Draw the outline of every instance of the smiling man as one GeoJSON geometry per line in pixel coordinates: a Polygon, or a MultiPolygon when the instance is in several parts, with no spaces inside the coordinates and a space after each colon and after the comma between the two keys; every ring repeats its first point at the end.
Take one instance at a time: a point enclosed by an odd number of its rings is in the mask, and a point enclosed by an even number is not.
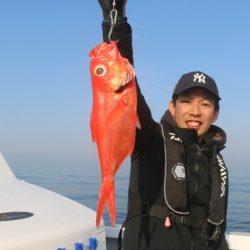
{"type": "Polygon", "coordinates": [[[186,128],[195,129],[199,137],[202,137],[209,129],[211,124],[215,122],[218,116],[219,112],[219,101],[220,99],[215,81],[210,77],[204,73],[200,72],[191,72],[182,76],[178,82],[174,90],[173,94],[172,99],[169,105],[169,109],[173,118],[177,125],[181,128],[186,128]]]}
{"type": "MultiPolygon", "coordinates": [[[[131,158],[130,180],[128,191],[128,204],[127,217],[123,225],[125,229],[122,245],[122,250],[229,250],[225,237],[228,190],[228,178],[226,166],[220,153],[225,146],[226,140],[226,134],[222,129],[212,124],[216,121],[219,113],[219,104],[220,98],[215,81],[205,73],[199,71],[195,71],[183,75],[175,86],[169,108],[164,114],[160,122],[155,122],[137,83],[137,111],[141,127],[137,129],[134,149],[131,158]]],[[[103,40],[109,42],[108,36],[111,26],[110,13],[114,6],[118,11],[116,25],[112,31],[111,40],[115,40],[122,55],[127,58],[133,65],[132,38],[132,32],[125,16],[125,10],[126,0],[98,0],[103,12],[103,40]]]]}

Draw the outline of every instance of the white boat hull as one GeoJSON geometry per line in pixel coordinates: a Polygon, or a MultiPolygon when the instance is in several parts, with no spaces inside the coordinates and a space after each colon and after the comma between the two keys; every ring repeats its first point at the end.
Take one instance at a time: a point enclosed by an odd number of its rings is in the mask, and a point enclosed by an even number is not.
{"type": "Polygon", "coordinates": [[[103,221],[99,229],[95,225],[95,218],[96,212],[78,203],[58,194],[32,184],[17,179],[3,158],[0,153],[0,232],[0,250],[56,250],[59,248],[64,248],[67,250],[75,250],[75,243],[83,243],[86,247],[83,249],[88,249],[89,241],[89,237],[96,237],[98,246],[96,250],[106,250],[106,243],[104,226],[103,221]],[[29,212],[31,216],[26,218],[9,220],[14,212],[29,212]]]}

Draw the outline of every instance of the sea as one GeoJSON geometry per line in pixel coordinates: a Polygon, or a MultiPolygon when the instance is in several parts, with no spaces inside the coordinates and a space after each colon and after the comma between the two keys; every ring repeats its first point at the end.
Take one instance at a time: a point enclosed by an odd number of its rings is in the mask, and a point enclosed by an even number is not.
{"type": "MultiPolygon", "coordinates": [[[[100,186],[100,172],[99,168],[88,165],[74,166],[62,166],[54,165],[52,166],[46,165],[39,168],[35,168],[31,166],[24,166],[13,169],[18,178],[61,194],[82,204],[92,209],[96,210],[100,186]]],[[[246,174],[246,171],[243,169],[229,175],[229,197],[227,219],[227,232],[233,231],[236,232],[250,232],[250,173],[246,174]]],[[[117,173],[115,181],[116,198],[117,214],[116,223],[121,224],[126,218],[127,197],[127,193],[129,178],[129,163],[125,163],[117,173]]],[[[111,225],[109,219],[107,209],[104,213],[104,220],[106,225],[111,225]]]]}

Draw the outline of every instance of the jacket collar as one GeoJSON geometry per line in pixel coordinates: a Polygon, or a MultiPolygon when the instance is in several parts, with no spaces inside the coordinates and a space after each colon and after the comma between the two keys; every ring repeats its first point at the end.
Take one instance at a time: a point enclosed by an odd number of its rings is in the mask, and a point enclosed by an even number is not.
{"type": "Polygon", "coordinates": [[[202,141],[200,143],[197,133],[194,129],[182,128],[177,127],[177,126],[169,110],[167,110],[164,114],[161,119],[161,125],[162,123],[164,129],[167,129],[179,136],[183,142],[189,144],[198,144],[199,146],[206,147],[217,146],[218,149],[223,149],[226,142],[226,133],[220,128],[214,125],[211,125],[208,131],[203,137],[202,141]]]}

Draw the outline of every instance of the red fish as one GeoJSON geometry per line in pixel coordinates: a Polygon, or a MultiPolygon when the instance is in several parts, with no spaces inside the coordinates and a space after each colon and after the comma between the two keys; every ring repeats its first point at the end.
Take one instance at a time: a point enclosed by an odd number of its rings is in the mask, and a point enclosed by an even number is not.
{"type": "Polygon", "coordinates": [[[91,62],[90,63],[90,68],[92,84],[93,98],[93,103],[91,117],[91,125],[92,139],[97,145],[98,152],[101,168],[102,180],[97,208],[96,225],[99,226],[104,209],[108,204],[109,210],[109,214],[112,225],[114,225],[116,220],[115,192],[114,183],[115,174],[126,157],[131,154],[134,146],[135,138],[135,133],[137,121],[137,114],[136,110],[137,104],[135,78],[135,73],[133,67],[126,58],[122,57],[118,50],[116,42],[108,43],[104,42],[93,49],[90,53],[91,62]]]}

